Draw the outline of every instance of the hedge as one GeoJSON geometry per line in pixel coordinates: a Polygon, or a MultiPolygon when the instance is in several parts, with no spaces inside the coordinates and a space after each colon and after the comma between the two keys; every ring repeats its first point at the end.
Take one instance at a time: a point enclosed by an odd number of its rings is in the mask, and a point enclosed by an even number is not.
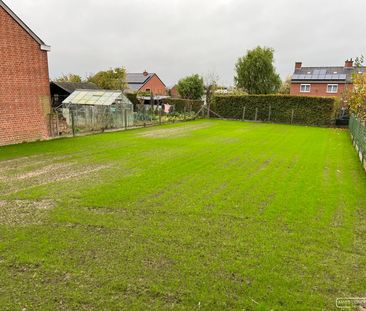
{"type": "Polygon", "coordinates": [[[163,100],[163,104],[168,104],[174,106],[174,111],[177,112],[184,112],[184,108],[186,107],[186,112],[198,112],[201,108],[204,103],[203,102],[203,101],[198,100],[178,99],[172,98],[168,98],[163,100]]]}
{"type": "Polygon", "coordinates": [[[216,95],[213,99],[211,109],[223,118],[236,119],[242,119],[245,106],[245,120],[255,120],[256,110],[257,112],[257,121],[267,121],[277,123],[289,123],[319,126],[329,126],[334,122],[335,106],[335,97],[314,97],[302,96],[280,95],[250,95],[232,96],[216,95]]]}

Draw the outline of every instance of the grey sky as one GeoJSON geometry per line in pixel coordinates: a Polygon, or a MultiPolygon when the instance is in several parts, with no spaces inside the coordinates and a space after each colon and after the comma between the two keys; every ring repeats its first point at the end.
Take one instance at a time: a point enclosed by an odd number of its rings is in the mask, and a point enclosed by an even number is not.
{"type": "Polygon", "coordinates": [[[273,47],[275,51],[276,68],[283,78],[292,73],[295,60],[303,61],[304,66],[342,65],[346,58],[366,54],[366,41],[364,37],[366,4],[366,0],[309,0],[305,1],[293,0],[161,0],[65,0],[61,1],[49,0],[4,0],[52,49],[49,58],[51,78],[64,73],[76,73],[82,75],[117,66],[123,66],[130,72],[140,72],[146,69],[151,72],[156,72],[168,86],[173,85],[180,78],[191,73],[198,73],[204,76],[212,72],[218,75],[222,84],[229,85],[233,83],[235,61],[248,50],[258,45],[273,47]]]}

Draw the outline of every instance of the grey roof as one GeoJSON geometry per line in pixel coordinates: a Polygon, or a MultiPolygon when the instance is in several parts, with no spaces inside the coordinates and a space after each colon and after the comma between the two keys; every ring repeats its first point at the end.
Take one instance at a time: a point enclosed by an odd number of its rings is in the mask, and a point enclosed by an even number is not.
{"type": "Polygon", "coordinates": [[[149,73],[146,75],[143,74],[145,73],[127,73],[126,76],[126,80],[128,84],[144,84],[155,74],[153,73],[149,73]]]}
{"type": "Polygon", "coordinates": [[[39,44],[41,49],[46,51],[50,51],[50,46],[46,45],[27,25],[7,6],[4,2],[0,0],[0,7],[4,9],[23,29],[39,44]]]}
{"type": "Polygon", "coordinates": [[[366,72],[366,67],[355,68],[355,67],[348,68],[340,66],[334,66],[332,67],[303,67],[300,69],[296,69],[292,77],[292,81],[297,82],[301,82],[308,81],[312,82],[316,81],[321,82],[325,82],[334,81],[340,83],[348,83],[352,82],[352,75],[355,71],[366,72]]]}
{"type": "Polygon", "coordinates": [[[100,89],[97,85],[91,82],[82,82],[78,83],[70,82],[50,82],[61,88],[67,92],[71,94],[73,92],[78,89],[99,90],[97,89],[100,89]]]}
{"type": "Polygon", "coordinates": [[[128,89],[132,91],[137,91],[145,84],[139,84],[135,83],[135,84],[128,83],[128,89]]]}
{"type": "Polygon", "coordinates": [[[69,96],[63,101],[63,104],[70,105],[70,104],[75,105],[86,105],[105,106],[109,106],[116,103],[119,99],[122,104],[132,106],[132,104],[128,98],[120,91],[116,90],[76,90],[69,96]]]}

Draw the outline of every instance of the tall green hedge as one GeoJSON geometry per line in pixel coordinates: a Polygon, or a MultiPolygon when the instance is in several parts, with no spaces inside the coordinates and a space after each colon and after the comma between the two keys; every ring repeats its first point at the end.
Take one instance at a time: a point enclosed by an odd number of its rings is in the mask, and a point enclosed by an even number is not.
{"type": "Polygon", "coordinates": [[[215,96],[210,109],[224,118],[237,119],[242,119],[245,106],[245,120],[255,120],[256,108],[257,110],[257,121],[268,121],[276,123],[290,123],[307,125],[324,126],[329,126],[333,124],[335,109],[335,98],[331,97],[315,97],[301,96],[279,95],[246,95],[242,96],[215,96]]]}
{"type": "Polygon", "coordinates": [[[168,104],[174,106],[174,111],[179,112],[184,112],[184,107],[186,107],[186,112],[198,112],[201,108],[203,104],[203,101],[198,100],[178,99],[172,98],[168,98],[163,100],[163,104],[168,104]]]}

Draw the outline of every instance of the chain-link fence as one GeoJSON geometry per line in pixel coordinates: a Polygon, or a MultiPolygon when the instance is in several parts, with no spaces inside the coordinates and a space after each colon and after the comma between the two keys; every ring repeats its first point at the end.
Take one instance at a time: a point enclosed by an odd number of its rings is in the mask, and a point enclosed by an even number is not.
{"type": "Polygon", "coordinates": [[[358,155],[363,166],[366,170],[366,122],[365,120],[361,120],[356,117],[352,115],[350,118],[350,121],[349,126],[353,143],[358,153],[358,155]]]}

